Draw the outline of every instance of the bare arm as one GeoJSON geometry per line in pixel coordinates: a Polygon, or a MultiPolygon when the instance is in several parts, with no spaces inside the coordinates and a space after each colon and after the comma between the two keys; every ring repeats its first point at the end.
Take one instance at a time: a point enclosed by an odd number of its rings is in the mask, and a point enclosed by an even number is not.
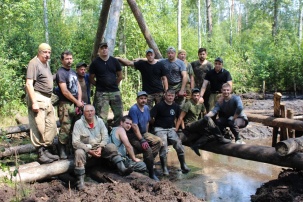
{"type": "Polygon", "coordinates": [[[139,128],[137,124],[132,124],[132,128],[135,134],[140,141],[142,138],[143,138],[141,133],[140,132],[139,128]]]}
{"type": "MultiPolygon", "coordinates": [[[[181,125],[182,128],[183,123],[182,125],[185,116],[187,113],[183,111],[182,111],[177,121],[175,130],[178,131],[181,125]]],[[[183,127],[182,129],[184,129],[183,127]]]]}
{"type": "Polygon", "coordinates": [[[67,88],[66,83],[59,83],[59,86],[63,95],[69,100],[75,104],[76,104],[77,107],[81,107],[83,106],[82,102],[78,100],[69,92],[67,88]]]}
{"type": "Polygon", "coordinates": [[[125,147],[128,153],[130,158],[134,161],[137,162],[139,160],[140,162],[140,160],[136,158],[134,153],[133,148],[130,143],[126,134],[125,130],[122,128],[118,128],[116,133],[116,137],[117,135],[120,136],[116,138],[119,138],[121,140],[125,147]]]}
{"type": "Polygon", "coordinates": [[[188,78],[187,80],[188,76],[187,71],[183,71],[181,72],[182,78],[182,84],[180,92],[181,90],[182,92],[183,95],[185,90],[186,85],[188,78]]]}
{"type": "Polygon", "coordinates": [[[96,86],[95,74],[90,74],[89,76],[89,80],[92,85],[96,86]]]}
{"type": "Polygon", "coordinates": [[[163,76],[161,77],[164,89],[165,92],[168,88],[168,84],[167,77],[165,76],[163,76]]]}
{"type": "Polygon", "coordinates": [[[123,79],[123,76],[122,71],[117,71],[116,74],[117,76],[116,81],[117,85],[119,85],[121,80],[123,79]]]}
{"type": "Polygon", "coordinates": [[[134,66],[134,62],[127,59],[119,58],[121,57],[117,57],[115,58],[119,60],[118,61],[124,65],[129,66],[134,66]]]}
{"type": "Polygon", "coordinates": [[[82,102],[82,91],[79,81],[77,82],[78,88],[78,101],[81,102],[82,102]]]}
{"type": "Polygon", "coordinates": [[[231,80],[226,82],[231,86],[231,90],[232,88],[232,86],[233,84],[231,80]]]}
{"type": "Polygon", "coordinates": [[[32,107],[31,105],[33,111],[36,112],[40,111],[39,110],[39,107],[36,99],[34,91],[33,82],[34,82],[33,79],[26,79],[26,86],[25,84],[26,90],[30,99],[32,103],[32,107]]]}
{"type": "Polygon", "coordinates": [[[194,76],[192,75],[190,75],[190,81],[191,83],[190,84],[192,90],[195,86],[194,76]]]}
{"type": "Polygon", "coordinates": [[[199,103],[203,103],[204,101],[203,96],[206,90],[207,84],[208,86],[209,81],[204,79],[200,92],[200,94],[199,103]]]}

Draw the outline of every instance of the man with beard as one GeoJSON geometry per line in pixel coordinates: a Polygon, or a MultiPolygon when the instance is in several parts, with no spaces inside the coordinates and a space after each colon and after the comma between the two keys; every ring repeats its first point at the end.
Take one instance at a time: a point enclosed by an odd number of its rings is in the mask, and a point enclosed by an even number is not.
{"type": "MultiPolygon", "coordinates": [[[[204,48],[199,48],[198,53],[198,60],[191,63],[193,69],[195,81],[195,87],[198,87],[196,88],[201,89],[207,72],[213,69],[213,65],[206,59],[207,57],[207,50],[204,48]]],[[[204,104],[206,108],[207,111],[209,111],[209,106],[208,102],[210,94],[210,86],[208,85],[203,96],[204,100],[204,104]]]]}
{"type": "Polygon", "coordinates": [[[26,94],[28,109],[28,116],[30,128],[30,136],[32,144],[35,146],[38,152],[38,161],[41,163],[50,163],[60,158],[56,155],[52,155],[47,148],[51,146],[53,142],[53,140],[57,133],[57,127],[55,118],[54,113],[54,109],[51,103],[51,97],[53,89],[53,79],[48,62],[50,58],[51,54],[51,47],[45,43],[41,43],[38,48],[38,52],[37,56],[30,61],[28,65],[26,77],[26,85],[25,85],[27,96],[26,94]]]}
{"type": "Polygon", "coordinates": [[[161,101],[163,96],[163,92],[168,88],[167,79],[165,73],[165,69],[163,65],[155,59],[154,49],[148,49],[146,52],[146,57],[147,61],[143,60],[140,60],[136,62],[130,61],[129,60],[117,57],[117,58],[122,64],[135,67],[135,69],[140,71],[142,78],[142,90],[148,93],[147,101],[147,104],[150,110],[155,102],[155,105],[161,101]]]}
{"type": "Polygon", "coordinates": [[[71,143],[71,136],[73,125],[76,120],[76,115],[77,107],[81,109],[84,105],[82,101],[82,94],[81,87],[78,81],[77,76],[75,71],[71,69],[73,62],[73,57],[71,51],[64,51],[61,55],[61,59],[62,67],[57,70],[56,77],[56,81],[58,85],[59,89],[59,97],[58,114],[61,127],[59,132],[58,139],[59,155],[61,159],[66,159],[67,157],[66,151],[67,145],[71,143]]]}
{"type": "Polygon", "coordinates": [[[87,104],[88,104],[92,103],[90,101],[91,85],[89,81],[89,74],[86,73],[87,64],[83,62],[81,62],[76,65],[77,78],[81,87],[82,95],[82,101],[87,104]]]}
{"type": "Polygon", "coordinates": [[[154,180],[159,181],[159,180],[155,174],[153,169],[154,163],[154,159],[158,153],[161,146],[162,146],[162,142],[160,138],[148,132],[149,127],[150,115],[149,109],[146,104],[148,94],[144,91],[142,91],[137,93],[137,103],[132,106],[129,111],[129,115],[132,119],[133,123],[132,124],[132,128],[127,133],[129,140],[135,151],[135,153],[143,153],[143,158],[149,172],[149,177],[154,180]]]}

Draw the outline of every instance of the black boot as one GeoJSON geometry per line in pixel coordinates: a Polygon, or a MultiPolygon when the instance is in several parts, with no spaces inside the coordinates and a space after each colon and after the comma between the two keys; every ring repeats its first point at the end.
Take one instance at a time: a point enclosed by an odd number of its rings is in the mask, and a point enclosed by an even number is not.
{"type": "Polygon", "coordinates": [[[221,132],[219,128],[216,126],[216,127],[211,129],[212,134],[215,136],[218,142],[224,144],[231,143],[231,140],[229,139],[224,138],[224,137],[221,132]]]}
{"type": "Polygon", "coordinates": [[[54,160],[49,158],[44,152],[45,148],[43,147],[39,147],[38,150],[38,162],[42,164],[45,164],[53,162],[54,160]]]}
{"type": "Polygon", "coordinates": [[[132,167],[126,168],[122,160],[121,156],[118,155],[118,156],[113,157],[112,160],[116,165],[119,171],[119,174],[123,176],[129,175],[129,174],[133,172],[133,168],[132,167]]]}
{"type": "Polygon", "coordinates": [[[155,172],[153,168],[154,166],[153,162],[146,164],[149,174],[149,177],[154,180],[157,181],[159,181],[158,177],[155,175],[155,172]]]}
{"type": "Polygon", "coordinates": [[[60,142],[59,140],[58,143],[58,148],[60,159],[67,159],[66,149],[66,145],[61,143],[60,142]]]}
{"type": "Polygon", "coordinates": [[[45,148],[44,153],[47,157],[54,160],[54,161],[59,160],[59,156],[58,155],[54,155],[50,153],[47,149],[48,148],[45,148]]]}
{"type": "Polygon", "coordinates": [[[160,157],[161,167],[162,165],[163,174],[164,176],[168,176],[169,174],[169,172],[167,168],[167,157],[166,156],[164,157],[160,157]]]}
{"type": "Polygon", "coordinates": [[[180,164],[182,172],[183,173],[187,173],[191,171],[191,169],[187,166],[185,162],[185,158],[184,155],[178,155],[178,157],[180,164]]]}
{"type": "Polygon", "coordinates": [[[84,184],[85,170],[84,168],[79,168],[81,169],[76,168],[75,167],[74,172],[77,177],[77,189],[79,190],[83,190],[85,186],[84,184]]]}
{"type": "Polygon", "coordinates": [[[202,156],[201,155],[199,151],[200,147],[208,142],[209,139],[208,136],[204,135],[205,136],[201,136],[197,141],[192,144],[191,148],[198,156],[202,156]]]}

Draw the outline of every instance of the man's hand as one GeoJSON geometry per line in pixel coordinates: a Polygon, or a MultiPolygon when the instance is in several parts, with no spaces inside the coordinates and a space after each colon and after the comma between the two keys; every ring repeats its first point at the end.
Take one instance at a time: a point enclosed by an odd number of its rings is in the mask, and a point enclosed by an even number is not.
{"type": "Polygon", "coordinates": [[[89,154],[93,157],[99,158],[100,156],[101,158],[101,147],[97,148],[99,149],[93,150],[89,150],[88,153],[89,154]]]}
{"type": "Polygon", "coordinates": [[[199,98],[199,102],[198,100],[199,104],[205,103],[204,102],[204,100],[202,96],[199,98]]]}
{"type": "Polygon", "coordinates": [[[77,107],[83,107],[84,105],[85,104],[81,101],[77,100],[77,102],[75,103],[77,107]]]}
{"type": "Polygon", "coordinates": [[[140,162],[141,160],[137,158],[131,159],[135,162],[140,162]]]}
{"type": "Polygon", "coordinates": [[[144,150],[146,150],[150,147],[147,141],[143,138],[140,140],[141,146],[143,149],[144,150]]]}
{"type": "Polygon", "coordinates": [[[38,112],[39,110],[39,106],[37,102],[36,102],[32,104],[32,108],[33,112],[38,112]]]}

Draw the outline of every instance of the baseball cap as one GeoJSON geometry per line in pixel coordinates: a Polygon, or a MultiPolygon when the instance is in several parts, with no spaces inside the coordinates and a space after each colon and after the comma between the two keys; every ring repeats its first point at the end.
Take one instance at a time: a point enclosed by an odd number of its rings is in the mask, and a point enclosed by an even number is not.
{"type": "Polygon", "coordinates": [[[82,66],[87,67],[87,64],[85,62],[81,62],[77,64],[76,67],[76,68],[80,68],[82,66]]]}
{"type": "Polygon", "coordinates": [[[215,60],[215,63],[217,61],[223,63],[223,59],[221,57],[217,57],[215,60]]]}
{"type": "Polygon", "coordinates": [[[191,92],[192,94],[196,92],[200,92],[201,91],[197,88],[193,88],[191,92]]]}
{"type": "Polygon", "coordinates": [[[147,96],[149,95],[144,91],[141,91],[137,93],[137,98],[144,95],[147,96]]]}
{"type": "Polygon", "coordinates": [[[103,47],[104,46],[108,46],[107,42],[102,42],[99,44],[99,48],[103,47]]]}
{"type": "Polygon", "coordinates": [[[153,53],[154,53],[154,50],[150,48],[147,50],[146,49],[146,54],[150,52],[153,53]]]}

